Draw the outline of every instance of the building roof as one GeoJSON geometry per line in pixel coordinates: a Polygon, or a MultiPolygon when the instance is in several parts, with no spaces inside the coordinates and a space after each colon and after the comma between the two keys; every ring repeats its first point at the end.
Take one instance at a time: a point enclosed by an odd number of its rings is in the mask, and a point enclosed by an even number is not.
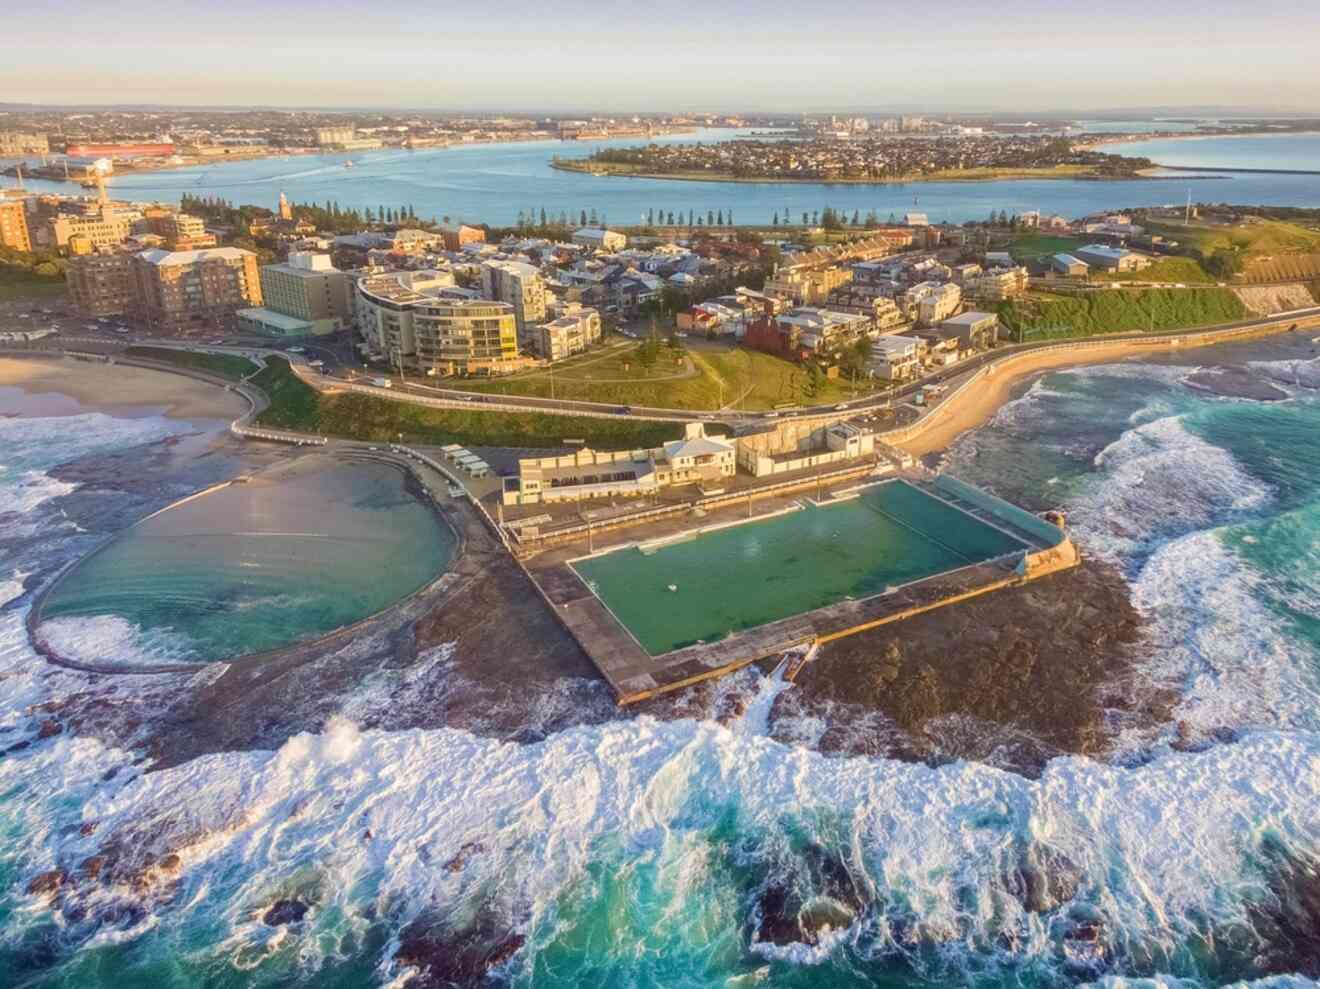
{"type": "Polygon", "coordinates": [[[256,257],[253,253],[242,249],[231,247],[217,247],[183,251],[169,251],[161,249],[150,249],[140,252],[137,257],[152,264],[159,265],[185,265],[207,260],[217,260],[240,261],[248,257],[256,257]]]}
{"type": "Polygon", "coordinates": [[[1085,265],[1085,262],[1068,253],[1057,253],[1052,256],[1052,260],[1064,266],[1085,265]]]}
{"type": "Polygon", "coordinates": [[[604,228],[594,227],[583,227],[574,232],[574,236],[585,236],[599,239],[608,234],[615,233],[604,228]]]}
{"type": "Polygon", "coordinates": [[[237,315],[241,318],[260,323],[283,334],[305,334],[312,331],[314,324],[306,320],[290,316],[262,307],[256,307],[237,310],[237,315]]]}
{"type": "Polygon", "coordinates": [[[1112,260],[1118,260],[1135,254],[1136,253],[1126,249],[1112,247],[1101,244],[1089,244],[1077,249],[1078,254],[1083,253],[1112,260]]]}
{"type": "Polygon", "coordinates": [[[986,320],[997,320],[997,314],[977,311],[970,311],[941,321],[941,326],[972,327],[986,320]]]}
{"type": "Polygon", "coordinates": [[[707,437],[702,436],[688,439],[671,441],[664,444],[664,448],[667,458],[671,461],[681,458],[715,455],[731,452],[734,448],[732,444],[707,437]]]}

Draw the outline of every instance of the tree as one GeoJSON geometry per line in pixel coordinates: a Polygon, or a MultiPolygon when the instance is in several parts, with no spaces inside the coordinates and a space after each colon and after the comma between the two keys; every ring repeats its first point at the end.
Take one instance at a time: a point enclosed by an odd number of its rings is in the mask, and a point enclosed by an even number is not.
{"type": "Polygon", "coordinates": [[[585,209],[581,211],[580,218],[580,225],[584,227],[587,226],[587,213],[585,209]]]}
{"type": "Polygon", "coordinates": [[[809,214],[805,211],[803,211],[801,216],[802,226],[808,226],[810,222],[809,214]]]}
{"type": "Polygon", "coordinates": [[[855,209],[851,221],[851,225],[855,227],[859,225],[859,210],[855,209]]]}
{"type": "Polygon", "coordinates": [[[777,227],[779,224],[779,214],[777,210],[774,213],[772,221],[772,225],[777,227]]]}
{"type": "Polygon", "coordinates": [[[595,227],[599,222],[596,210],[593,206],[590,211],[590,224],[595,227]]]}
{"type": "Polygon", "coordinates": [[[724,223],[723,211],[721,210],[716,212],[716,224],[723,227],[724,223]]]}
{"type": "Polygon", "coordinates": [[[726,215],[726,221],[729,226],[734,226],[734,222],[732,210],[729,210],[726,215]]]}
{"type": "Polygon", "coordinates": [[[541,206],[539,217],[540,221],[540,225],[543,229],[547,227],[547,215],[545,207],[541,206]]]}
{"type": "Polygon", "coordinates": [[[654,209],[650,209],[652,210],[648,210],[647,217],[647,226],[654,226],[654,209]]]}
{"type": "Polygon", "coordinates": [[[708,226],[714,225],[715,221],[715,215],[713,210],[708,210],[707,217],[706,221],[708,226]]]}
{"type": "Polygon", "coordinates": [[[675,219],[674,212],[670,211],[667,216],[667,225],[671,226],[675,226],[675,219]]]}

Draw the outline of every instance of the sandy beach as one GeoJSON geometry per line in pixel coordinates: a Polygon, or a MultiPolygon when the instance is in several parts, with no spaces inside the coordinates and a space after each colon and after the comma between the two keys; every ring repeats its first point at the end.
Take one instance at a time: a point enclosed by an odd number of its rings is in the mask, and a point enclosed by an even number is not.
{"type": "Polygon", "coordinates": [[[1114,363],[1134,356],[1165,352],[1168,348],[1110,343],[1055,352],[1028,353],[992,366],[992,372],[980,378],[969,388],[932,411],[916,435],[897,444],[917,457],[941,451],[953,444],[959,436],[989,420],[999,408],[1012,398],[1013,389],[1025,379],[1041,372],[1091,364],[1114,363]]]}
{"type": "MultiPolygon", "coordinates": [[[[174,418],[231,420],[247,410],[247,402],[239,395],[187,376],[122,365],[110,365],[67,358],[0,358],[0,387],[18,388],[24,393],[19,408],[13,408],[13,401],[6,403],[5,411],[16,412],[26,411],[25,403],[38,401],[42,396],[67,396],[81,405],[113,413],[129,414],[145,409],[174,418]]],[[[70,414],[87,409],[60,409],[58,402],[44,402],[41,413],[48,415],[70,414]]]]}

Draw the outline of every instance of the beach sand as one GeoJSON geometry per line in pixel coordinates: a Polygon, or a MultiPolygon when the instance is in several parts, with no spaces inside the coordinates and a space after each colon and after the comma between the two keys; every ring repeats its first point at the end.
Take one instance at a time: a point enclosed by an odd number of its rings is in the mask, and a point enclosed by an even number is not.
{"type": "Polygon", "coordinates": [[[1084,365],[1114,363],[1133,357],[1167,352],[1166,348],[1107,344],[1056,352],[1024,355],[996,366],[993,373],[980,379],[968,389],[933,411],[920,432],[897,445],[918,457],[941,451],[952,445],[962,434],[983,424],[1013,397],[1013,391],[1023,380],[1042,372],[1084,365]]]}
{"type": "Polygon", "coordinates": [[[247,411],[248,404],[241,396],[205,382],[181,375],[122,365],[110,365],[67,358],[0,358],[0,387],[19,388],[24,394],[18,400],[20,408],[13,408],[14,401],[7,402],[5,411],[28,411],[29,404],[43,400],[41,412],[48,415],[71,414],[85,409],[62,407],[56,397],[66,396],[82,406],[119,414],[132,415],[146,410],[174,418],[231,420],[247,411]]]}

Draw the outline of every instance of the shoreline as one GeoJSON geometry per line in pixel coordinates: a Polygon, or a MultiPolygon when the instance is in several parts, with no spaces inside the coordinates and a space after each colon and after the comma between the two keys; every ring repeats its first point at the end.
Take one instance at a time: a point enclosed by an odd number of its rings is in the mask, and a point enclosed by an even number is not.
{"type": "Polygon", "coordinates": [[[1030,173],[1026,170],[1005,169],[1009,174],[999,175],[967,176],[932,174],[890,179],[844,178],[737,177],[727,173],[712,174],[599,171],[571,166],[563,162],[552,161],[549,166],[555,170],[602,178],[627,178],[690,182],[742,184],[803,185],[848,185],[895,186],[926,182],[972,183],[1010,181],[1053,181],[1122,182],[1144,180],[1183,180],[1190,176],[1169,176],[1153,174],[1163,167],[1158,165],[1139,170],[1130,175],[1110,176],[1091,173],[1055,174],[1045,171],[1041,174],[1030,173]]]}
{"type": "Polygon", "coordinates": [[[131,417],[156,414],[175,419],[190,420],[204,419],[230,422],[247,411],[248,405],[241,395],[193,378],[122,364],[107,365],[69,358],[0,356],[0,387],[15,387],[30,397],[61,396],[79,406],[72,409],[57,400],[51,400],[42,415],[57,416],[99,411],[131,417]],[[116,373],[109,375],[99,372],[112,365],[116,373]]]}

